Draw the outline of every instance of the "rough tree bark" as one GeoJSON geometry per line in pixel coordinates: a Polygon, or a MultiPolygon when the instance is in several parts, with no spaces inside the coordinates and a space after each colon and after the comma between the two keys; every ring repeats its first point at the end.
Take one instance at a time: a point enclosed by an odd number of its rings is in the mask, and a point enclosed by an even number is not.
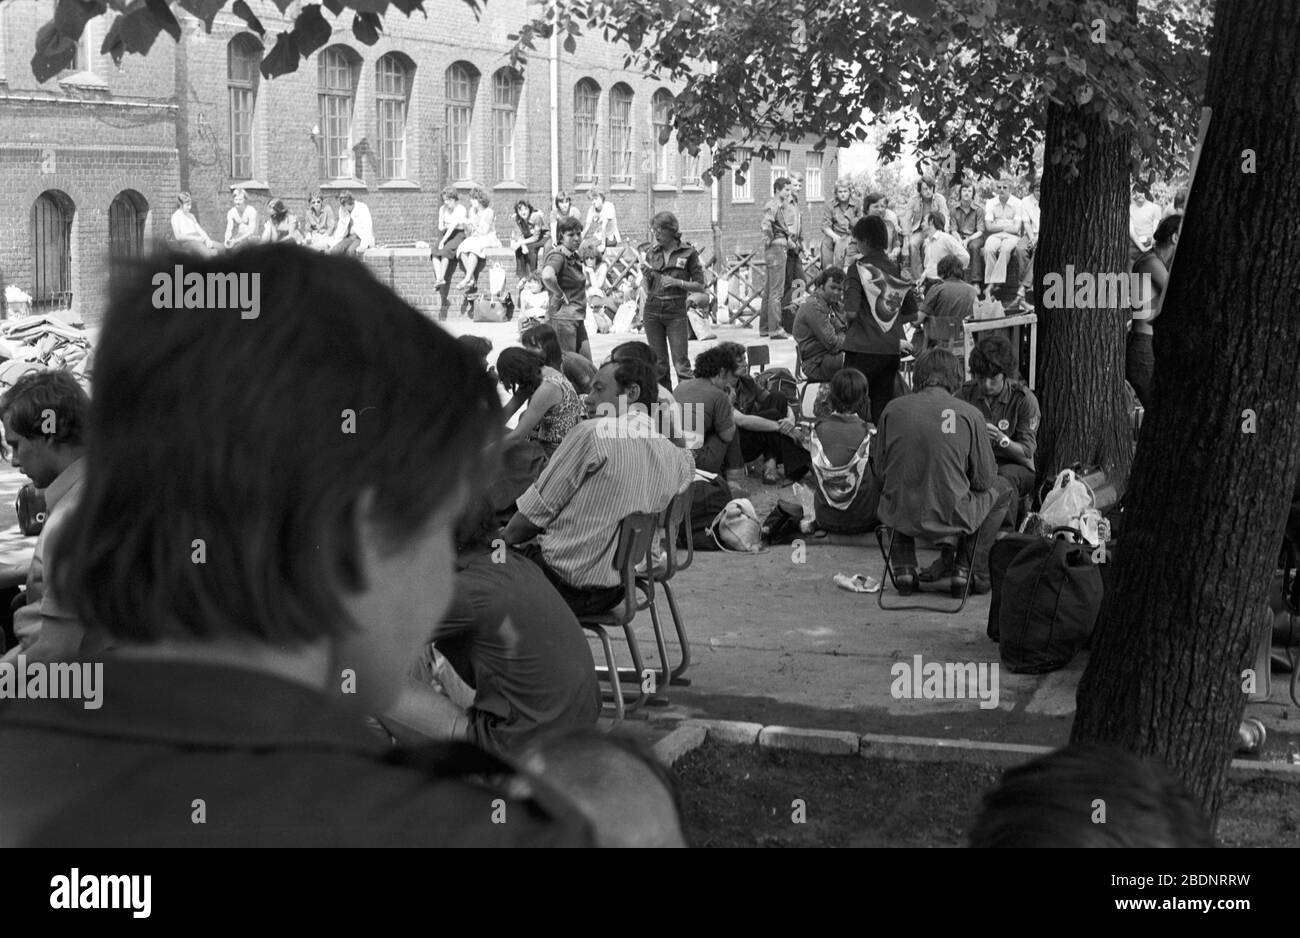
{"type": "Polygon", "coordinates": [[[1293,0],[1228,0],[1217,3],[1207,95],[1213,118],[1190,199],[1164,311],[1156,324],[1154,398],[1134,464],[1110,610],[1079,688],[1073,740],[1113,743],[1135,752],[1159,756],[1182,777],[1214,818],[1244,705],[1243,678],[1260,606],[1279,552],[1288,497],[1300,466],[1300,320],[1295,299],[1300,289],[1300,62],[1300,5],[1293,0]],[[1250,150],[1259,172],[1245,172],[1250,150]]]}

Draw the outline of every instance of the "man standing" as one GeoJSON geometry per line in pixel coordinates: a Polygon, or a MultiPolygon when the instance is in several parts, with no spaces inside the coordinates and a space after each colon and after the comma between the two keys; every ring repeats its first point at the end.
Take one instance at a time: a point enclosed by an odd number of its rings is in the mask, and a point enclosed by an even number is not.
{"type": "Polygon", "coordinates": [[[592,417],[571,429],[536,482],[517,500],[518,510],[503,531],[504,542],[513,546],[537,539],[522,551],[541,568],[577,616],[607,612],[624,597],[620,573],[613,565],[622,517],[635,512],[658,514],[694,480],[694,462],[690,453],[657,432],[647,410],[657,400],[658,384],[652,366],[642,360],[624,359],[604,365],[597,373],[586,404],[592,417]]]}
{"type": "Polygon", "coordinates": [[[969,280],[976,283],[982,282],[983,266],[982,250],[985,232],[984,210],[982,206],[975,204],[975,185],[967,183],[960,186],[959,191],[958,202],[951,210],[952,232],[963,244],[969,253],[971,259],[968,263],[969,280]]]}
{"type": "Polygon", "coordinates": [[[836,182],[833,200],[827,204],[824,214],[822,232],[824,238],[821,248],[821,268],[824,272],[832,267],[844,267],[849,250],[852,244],[852,227],[858,216],[856,209],[852,202],[852,188],[847,182],[842,180],[836,182]]]}
{"type": "Polygon", "coordinates": [[[1133,266],[1134,273],[1148,276],[1151,289],[1141,310],[1134,311],[1127,343],[1126,362],[1126,378],[1145,409],[1150,406],[1150,390],[1154,367],[1153,340],[1153,322],[1160,315],[1162,298],[1168,283],[1169,272],[1178,243],[1182,214],[1174,214],[1162,220],[1154,231],[1152,249],[1139,257],[1133,266]]]}
{"type": "Polygon", "coordinates": [[[329,254],[359,257],[375,245],[372,217],[368,206],[355,200],[351,193],[344,193],[340,198],[340,212],[329,254]]]}
{"type": "Polygon", "coordinates": [[[591,360],[590,344],[585,325],[587,302],[587,278],[578,251],[582,240],[583,222],[575,217],[566,216],[557,223],[557,246],[548,254],[540,271],[542,282],[551,297],[547,321],[554,329],[562,351],[575,352],[591,360]]]}
{"type": "Polygon", "coordinates": [[[1145,184],[1140,183],[1133,187],[1130,209],[1129,240],[1129,262],[1134,264],[1140,255],[1152,249],[1155,230],[1161,219],[1160,205],[1149,201],[1149,191],[1145,184]]]}
{"type": "Polygon", "coordinates": [[[760,336],[775,339],[789,338],[782,325],[782,313],[790,299],[793,282],[803,276],[799,253],[801,242],[801,217],[794,199],[793,182],[787,177],[780,177],[773,184],[774,196],[766,204],[761,228],[765,244],[764,259],[766,273],[764,291],[764,316],[760,317],[760,336]]]}
{"type": "Polygon", "coordinates": [[[31,661],[67,661],[78,657],[84,634],[70,602],[60,602],[50,588],[46,571],[50,564],[48,547],[74,509],[83,489],[85,447],[83,437],[90,403],[85,391],[67,371],[50,371],[24,375],[0,399],[0,413],[13,467],[25,473],[38,489],[45,489],[46,521],[38,537],[26,583],[23,605],[14,612],[14,630],[21,644],[4,657],[12,661],[20,651],[31,661]]]}
{"type": "Polygon", "coordinates": [[[1011,179],[1003,176],[995,185],[995,196],[985,205],[985,221],[986,235],[982,252],[985,270],[986,296],[991,295],[993,286],[1005,284],[1009,258],[1019,243],[1023,232],[1023,222],[1020,200],[1011,195],[1011,179]]]}

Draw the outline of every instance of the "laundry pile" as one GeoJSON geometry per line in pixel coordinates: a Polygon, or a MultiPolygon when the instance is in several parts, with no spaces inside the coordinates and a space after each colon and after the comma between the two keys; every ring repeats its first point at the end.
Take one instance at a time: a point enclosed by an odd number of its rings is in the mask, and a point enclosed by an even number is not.
{"type": "Polygon", "coordinates": [[[34,371],[67,368],[89,391],[91,351],[91,338],[85,329],[70,325],[56,315],[46,314],[3,323],[0,327],[0,390],[11,386],[24,374],[34,371]]]}

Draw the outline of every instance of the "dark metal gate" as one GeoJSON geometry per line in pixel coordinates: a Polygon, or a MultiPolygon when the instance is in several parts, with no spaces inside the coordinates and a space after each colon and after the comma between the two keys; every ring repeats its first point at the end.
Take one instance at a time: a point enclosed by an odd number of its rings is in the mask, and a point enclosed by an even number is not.
{"type": "Polygon", "coordinates": [[[146,210],[143,205],[143,199],[128,191],[120,192],[110,205],[109,220],[110,258],[115,261],[131,260],[139,257],[143,251],[146,210]]]}
{"type": "Polygon", "coordinates": [[[70,254],[72,218],[72,210],[49,191],[39,196],[33,205],[32,216],[34,273],[32,294],[34,308],[68,308],[71,301],[71,259],[70,254]]]}

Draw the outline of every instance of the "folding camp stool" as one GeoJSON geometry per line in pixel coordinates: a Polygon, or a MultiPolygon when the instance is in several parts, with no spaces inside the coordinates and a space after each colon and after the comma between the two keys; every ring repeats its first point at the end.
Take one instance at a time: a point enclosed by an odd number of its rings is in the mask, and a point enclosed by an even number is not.
{"type": "MultiPolygon", "coordinates": [[[[887,611],[918,610],[952,614],[960,612],[964,607],[967,601],[973,576],[968,576],[960,601],[955,608],[950,608],[924,604],[886,605],[884,599],[886,582],[897,589],[891,559],[891,552],[895,531],[881,524],[876,530],[876,537],[884,558],[886,578],[877,594],[879,608],[887,611]],[[888,532],[888,543],[886,543],[886,532],[888,532]]],[[[922,592],[922,585],[918,577],[916,592],[922,592]]]]}

